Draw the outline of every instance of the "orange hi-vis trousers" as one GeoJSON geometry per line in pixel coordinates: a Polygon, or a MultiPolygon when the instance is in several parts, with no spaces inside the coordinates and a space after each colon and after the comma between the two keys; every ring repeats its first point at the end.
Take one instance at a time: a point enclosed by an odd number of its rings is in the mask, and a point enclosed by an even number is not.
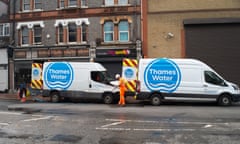
{"type": "Polygon", "coordinates": [[[119,83],[120,96],[119,105],[125,105],[125,99],[124,94],[125,96],[125,86],[123,78],[120,78],[119,83]]]}

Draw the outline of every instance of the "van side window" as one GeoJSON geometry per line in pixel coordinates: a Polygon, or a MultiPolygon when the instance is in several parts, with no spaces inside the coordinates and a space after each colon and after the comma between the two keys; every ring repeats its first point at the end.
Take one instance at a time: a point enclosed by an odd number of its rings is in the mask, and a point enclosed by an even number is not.
{"type": "Polygon", "coordinates": [[[98,82],[103,82],[104,80],[104,78],[102,74],[101,73],[101,72],[96,71],[92,71],[91,74],[91,79],[98,82]]]}
{"type": "Polygon", "coordinates": [[[220,86],[224,85],[224,81],[213,72],[211,71],[204,71],[205,82],[206,81],[208,83],[216,85],[222,85],[220,86]]]}

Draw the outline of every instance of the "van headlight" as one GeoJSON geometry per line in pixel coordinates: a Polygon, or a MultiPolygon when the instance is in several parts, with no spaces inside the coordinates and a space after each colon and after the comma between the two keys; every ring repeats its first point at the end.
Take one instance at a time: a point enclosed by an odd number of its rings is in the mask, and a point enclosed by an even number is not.
{"type": "Polygon", "coordinates": [[[232,85],[232,86],[234,89],[235,90],[240,90],[238,86],[236,85],[232,85]]]}

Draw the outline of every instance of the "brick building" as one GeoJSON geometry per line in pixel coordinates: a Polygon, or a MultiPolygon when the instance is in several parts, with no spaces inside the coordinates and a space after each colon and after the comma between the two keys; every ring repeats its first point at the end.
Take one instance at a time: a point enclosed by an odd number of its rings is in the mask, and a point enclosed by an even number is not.
{"type": "Polygon", "coordinates": [[[1,77],[0,82],[0,91],[7,91],[8,87],[8,57],[7,53],[9,42],[10,44],[10,38],[9,40],[10,34],[10,26],[8,14],[8,0],[0,0],[0,73],[1,77]]]}
{"type": "Polygon", "coordinates": [[[210,0],[169,0],[165,1],[157,0],[146,0],[143,5],[147,5],[143,10],[144,21],[143,23],[144,27],[143,36],[143,53],[149,57],[163,57],[180,58],[184,57],[191,58],[196,58],[205,62],[211,66],[225,78],[238,84],[240,84],[240,78],[239,73],[240,69],[239,65],[240,45],[240,0],[220,0],[216,1],[210,0]]]}
{"type": "Polygon", "coordinates": [[[12,23],[13,30],[11,39],[15,41],[12,45],[14,48],[14,55],[10,62],[10,73],[12,74],[10,80],[10,88],[15,88],[21,83],[30,83],[31,75],[31,66],[32,62],[57,61],[88,61],[93,60],[102,63],[111,73],[113,75],[121,72],[121,65],[122,59],[127,57],[132,58],[136,58],[137,54],[136,45],[136,41],[141,39],[141,4],[140,0],[52,0],[48,1],[44,0],[10,0],[10,19],[12,23]]]}

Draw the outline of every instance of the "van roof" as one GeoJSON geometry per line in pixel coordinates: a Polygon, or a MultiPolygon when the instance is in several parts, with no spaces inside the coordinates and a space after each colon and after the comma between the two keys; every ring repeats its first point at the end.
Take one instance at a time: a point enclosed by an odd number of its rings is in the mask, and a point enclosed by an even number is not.
{"type": "Polygon", "coordinates": [[[58,61],[54,62],[46,62],[43,64],[48,65],[52,63],[68,63],[73,66],[78,68],[87,69],[92,69],[104,71],[107,69],[99,63],[93,62],[73,62],[61,61],[58,61]]]}

